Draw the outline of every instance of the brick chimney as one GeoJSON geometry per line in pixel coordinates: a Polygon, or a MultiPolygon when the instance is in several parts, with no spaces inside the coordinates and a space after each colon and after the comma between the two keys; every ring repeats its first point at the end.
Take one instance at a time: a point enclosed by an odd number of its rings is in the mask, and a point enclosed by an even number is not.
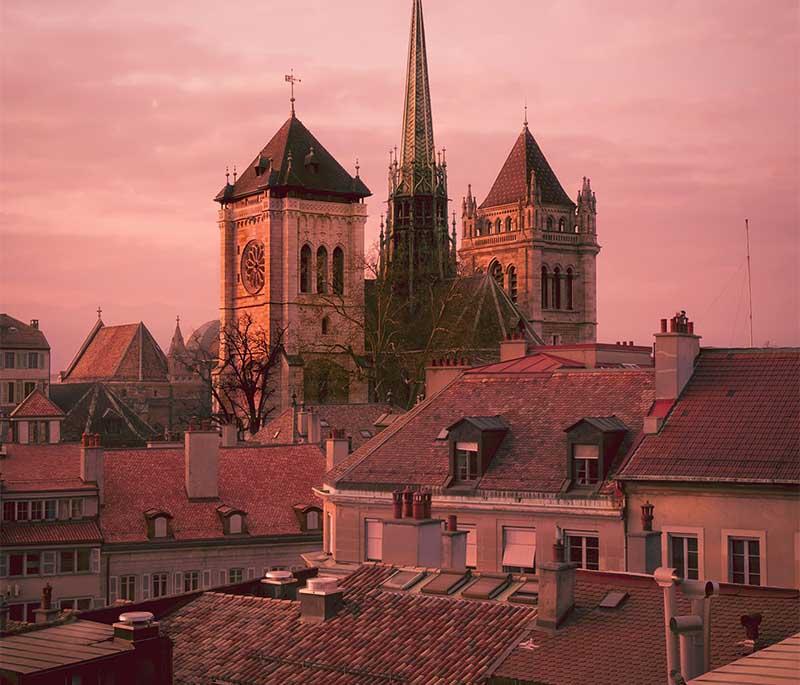
{"type": "Polygon", "coordinates": [[[662,319],[660,332],[655,334],[655,370],[656,400],[676,400],[693,373],[695,359],[699,353],[700,336],[694,334],[694,325],[687,317],[684,310],[675,314],[669,321],[662,319]]]}
{"type": "Polygon", "coordinates": [[[436,394],[465,371],[471,368],[470,360],[463,358],[443,358],[432,360],[430,364],[425,368],[425,396],[429,398],[436,394]]]}
{"type": "MultiPolygon", "coordinates": [[[[411,567],[442,568],[442,539],[441,520],[431,518],[431,494],[420,491],[410,493],[407,489],[403,494],[403,507],[401,508],[404,518],[392,518],[383,520],[382,560],[385,564],[411,567]],[[412,494],[411,517],[408,517],[408,494],[412,494]]],[[[397,509],[396,504],[393,508],[393,515],[397,509]]]]}
{"type": "Polygon", "coordinates": [[[185,433],[184,442],[185,485],[189,499],[213,499],[218,497],[218,467],[220,443],[220,439],[216,430],[204,429],[198,429],[191,425],[185,433]]]}
{"type": "Polygon", "coordinates": [[[99,434],[90,434],[84,433],[81,440],[80,455],[80,468],[81,480],[86,483],[96,483],[98,490],[98,498],[101,505],[104,503],[104,451],[100,443],[100,438],[99,434]]]}
{"type": "Polygon", "coordinates": [[[311,623],[322,623],[336,616],[343,604],[343,592],[338,586],[337,579],[330,576],[319,576],[315,578],[309,578],[305,588],[299,590],[301,621],[311,623]]]}
{"type": "Polygon", "coordinates": [[[297,434],[300,439],[304,439],[307,437],[308,429],[308,414],[303,403],[295,413],[296,419],[296,428],[297,434]]]}
{"type": "Polygon", "coordinates": [[[339,429],[335,429],[330,432],[330,436],[325,440],[326,452],[326,471],[329,471],[346,458],[350,452],[350,442],[345,435],[344,430],[339,429]]]}
{"type": "Polygon", "coordinates": [[[515,331],[509,334],[505,340],[501,341],[500,346],[500,361],[503,362],[523,358],[527,355],[528,349],[528,344],[523,333],[515,331]]]}
{"type": "Polygon", "coordinates": [[[537,569],[539,577],[538,611],[537,626],[555,631],[572,610],[575,602],[575,577],[578,563],[564,561],[564,547],[560,537],[553,547],[553,560],[549,562],[543,562],[539,564],[537,569]]]}
{"type": "Polygon", "coordinates": [[[312,409],[307,412],[307,443],[319,445],[322,439],[319,413],[312,409]]]}
{"type": "Polygon", "coordinates": [[[30,326],[34,329],[38,330],[39,328],[39,320],[37,319],[31,319],[30,322],[30,326]]]}
{"type": "Polygon", "coordinates": [[[159,623],[155,621],[152,613],[144,611],[133,611],[121,614],[118,621],[113,624],[115,641],[132,643],[135,651],[135,657],[132,664],[135,672],[142,677],[134,677],[133,681],[137,683],[146,681],[155,685],[168,685],[172,684],[173,660],[172,656],[173,648],[172,642],[168,637],[161,635],[159,623]]]}
{"type": "Polygon", "coordinates": [[[641,511],[642,531],[629,531],[627,550],[628,557],[627,564],[627,570],[634,573],[651,574],[661,565],[661,532],[653,530],[654,506],[648,501],[641,505],[641,511]]]}
{"type": "Polygon", "coordinates": [[[35,624],[43,624],[50,623],[58,617],[60,612],[59,608],[54,607],[52,603],[52,587],[48,582],[42,590],[39,608],[34,610],[35,620],[35,624]]]}
{"type": "Polygon", "coordinates": [[[226,448],[235,447],[238,445],[238,426],[234,423],[228,423],[221,426],[221,446],[226,448]]]}

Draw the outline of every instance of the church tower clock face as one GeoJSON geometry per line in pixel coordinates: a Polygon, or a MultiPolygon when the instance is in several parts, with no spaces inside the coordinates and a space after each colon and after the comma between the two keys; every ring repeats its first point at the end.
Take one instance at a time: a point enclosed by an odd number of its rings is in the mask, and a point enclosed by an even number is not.
{"type": "Polygon", "coordinates": [[[265,281],[265,253],[264,244],[258,240],[252,240],[246,245],[242,254],[241,265],[241,274],[242,282],[246,290],[251,294],[256,294],[263,288],[265,281]]]}

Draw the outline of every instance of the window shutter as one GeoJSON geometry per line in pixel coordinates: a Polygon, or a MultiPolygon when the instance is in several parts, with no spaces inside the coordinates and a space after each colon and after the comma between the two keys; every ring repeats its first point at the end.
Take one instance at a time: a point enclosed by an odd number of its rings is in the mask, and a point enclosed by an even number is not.
{"type": "Polygon", "coordinates": [[[100,574],[100,548],[93,548],[91,551],[91,572],[94,574],[100,574]]]}
{"type": "Polygon", "coordinates": [[[46,551],[42,553],[42,569],[43,575],[55,575],[56,571],[56,551],[46,551]]]}
{"type": "Polygon", "coordinates": [[[0,577],[6,577],[8,573],[8,568],[7,555],[4,553],[0,553],[0,577]]]}
{"type": "Polygon", "coordinates": [[[251,567],[247,569],[247,579],[250,580],[255,578],[255,568],[251,567]]]}
{"type": "Polygon", "coordinates": [[[151,574],[142,574],[141,591],[141,597],[143,601],[150,598],[151,588],[151,574]]]}
{"type": "Polygon", "coordinates": [[[219,575],[219,584],[222,585],[227,585],[228,583],[228,575],[227,570],[222,569],[224,570],[220,570],[219,575]]]}
{"type": "Polygon", "coordinates": [[[211,570],[203,570],[203,589],[207,589],[211,587],[212,583],[212,574],[211,570]]]}
{"type": "Polygon", "coordinates": [[[118,578],[115,576],[109,576],[109,604],[114,604],[118,597],[118,578]]]}
{"type": "Polygon", "coordinates": [[[174,577],[174,584],[173,593],[178,594],[183,592],[183,572],[175,572],[174,577]]]}

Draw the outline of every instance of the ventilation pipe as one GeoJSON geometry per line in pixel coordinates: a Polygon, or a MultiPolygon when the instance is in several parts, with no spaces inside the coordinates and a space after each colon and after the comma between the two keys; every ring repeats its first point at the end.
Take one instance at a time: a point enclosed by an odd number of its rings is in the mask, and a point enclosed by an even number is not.
{"type": "Polygon", "coordinates": [[[676,593],[675,584],[678,579],[675,568],[659,567],[654,571],[654,579],[663,592],[666,649],[667,671],[667,685],[676,685],[672,675],[677,672],[679,667],[680,655],[677,636],[671,629],[671,620],[676,616],[676,593]]]}

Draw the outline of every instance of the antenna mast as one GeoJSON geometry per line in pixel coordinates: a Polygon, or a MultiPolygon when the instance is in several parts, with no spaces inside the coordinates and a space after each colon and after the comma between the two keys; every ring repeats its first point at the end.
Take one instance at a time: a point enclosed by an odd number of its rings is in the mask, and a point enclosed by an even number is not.
{"type": "Polygon", "coordinates": [[[745,218],[747,254],[747,271],[749,300],[749,335],[750,347],[753,348],[753,320],[752,297],[751,272],[750,247],[749,240],[749,220],[745,218]]]}

